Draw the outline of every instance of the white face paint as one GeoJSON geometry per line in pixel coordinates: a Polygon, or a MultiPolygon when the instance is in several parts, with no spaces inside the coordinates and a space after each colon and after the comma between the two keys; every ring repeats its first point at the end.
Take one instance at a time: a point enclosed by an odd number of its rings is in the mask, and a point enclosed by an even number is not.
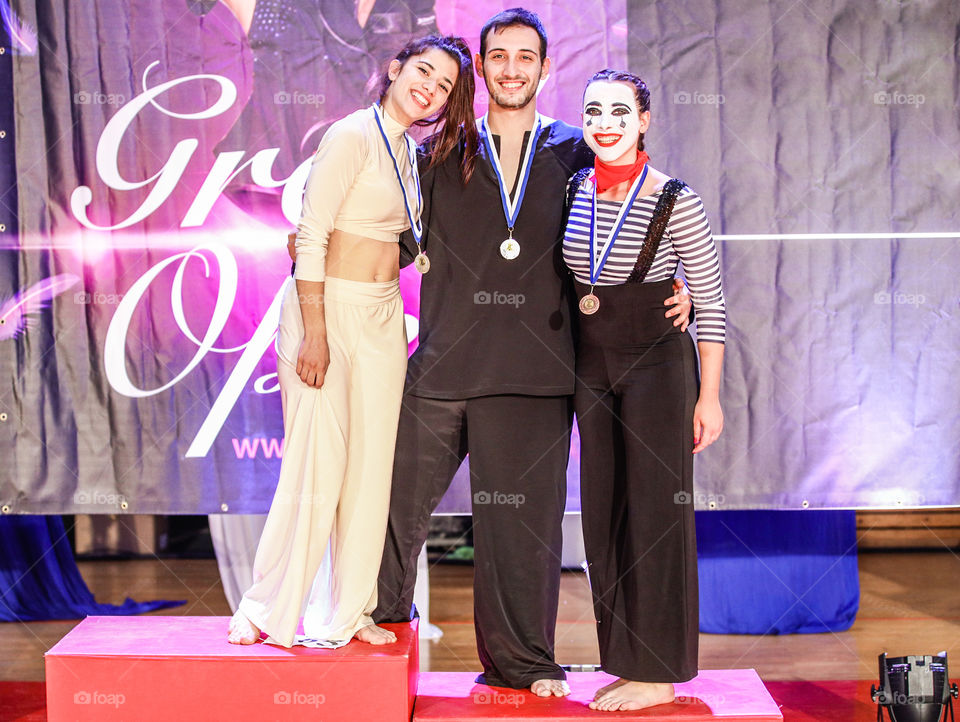
{"type": "Polygon", "coordinates": [[[625,164],[634,162],[640,133],[645,130],[647,118],[642,117],[638,110],[635,95],[632,87],[622,82],[596,81],[589,84],[584,95],[582,116],[584,138],[588,145],[603,162],[613,164],[625,164]]]}

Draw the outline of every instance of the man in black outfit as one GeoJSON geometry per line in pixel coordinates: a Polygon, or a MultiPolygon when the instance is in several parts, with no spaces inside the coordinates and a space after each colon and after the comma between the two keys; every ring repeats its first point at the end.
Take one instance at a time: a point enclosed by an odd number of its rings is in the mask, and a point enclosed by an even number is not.
{"type": "MultiPolygon", "coordinates": [[[[484,669],[477,682],[516,689],[527,687],[540,696],[569,694],[564,672],[554,660],[554,636],[560,583],[562,534],[574,383],[571,287],[560,256],[566,182],[578,169],[593,164],[593,154],[583,142],[580,129],[537,114],[535,97],[539,82],[549,72],[545,35],[537,15],[515,8],[492,17],[483,28],[476,69],[490,91],[489,113],[480,121],[481,145],[474,175],[462,186],[457,153],[422,176],[424,246],[431,268],[422,278],[419,347],[410,358],[397,441],[389,522],[378,587],[379,605],[373,616],[377,623],[407,621],[411,618],[418,557],[427,536],[430,517],[469,451],[475,557],[474,616],[479,657],[484,669]]],[[[414,256],[417,249],[408,243],[405,255],[414,256]]]]}

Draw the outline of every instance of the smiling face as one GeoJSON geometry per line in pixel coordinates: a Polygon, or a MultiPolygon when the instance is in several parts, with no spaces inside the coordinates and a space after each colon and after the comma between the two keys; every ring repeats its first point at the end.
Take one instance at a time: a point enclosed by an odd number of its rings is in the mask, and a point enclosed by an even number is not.
{"type": "Polygon", "coordinates": [[[440,49],[431,47],[419,55],[413,55],[403,63],[397,60],[392,61],[388,73],[391,83],[384,98],[384,106],[388,113],[397,121],[408,126],[415,122],[435,115],[444,105],[457,80],[459,72],[459,65],[448,53],[440,49]]]}
{"type": "Polygon", "coordinates": [[[489,94],[491,103],[504,108],[518,109],[527,106],[535,97],[542,77],[549,72],[550,60],[540,58],[541,39],[533,28],[521,24],[497,30],[492,28],[488,33],[485,57],[476,56],[475,63],[477,73],[484,78],[489,94]]]}
{"type": "Polygon", "coordinates": [[[649,110],[639,114],[635,93],[632,86],[624,82],[596,81],[588,85],[584,94],[582,118],[584,139],[597,156],[605,163],[617,165],[632,163],[636,158],[640,134],[646,132],[650,119],[649,110]]]}

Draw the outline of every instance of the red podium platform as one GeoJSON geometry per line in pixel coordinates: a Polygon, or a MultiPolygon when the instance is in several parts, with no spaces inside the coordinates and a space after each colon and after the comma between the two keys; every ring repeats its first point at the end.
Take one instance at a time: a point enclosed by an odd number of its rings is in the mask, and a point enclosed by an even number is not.
{"type": "Polygon", "coordinates": [[[396,644],[375,647],[355,641],[335,651],[297,647],[289,649],[261,643],[245,647],[226,642],[228,617],[147,616],[143,617],[88,617],[45,654],[48,720],[174,720],[178,722],[220,720],[264,722],[268,720],[410,720],[417,687],[418,661],[417,622],[387,626],[399,636],[396,644]]]}
{"type": "Polygon", "coordinates": [[[475,673],[422,673],[420,678],[413,722],[441,721],[446,722],[487,719],[495,719],[501,722],[548,722],[576,719],[671,720],[678,722],[705,722],[709,720],[770,722],[783,720],[779,708],[753,669],[741,670],[703,670],[694,680],[676,686],[676,701],[670,705],[663,705],[635,712],[609,712],[595,711],[586,706],[598,688],[616,679],[603,673],[574,673],[567,675],[572,694],[565,698],[540,698],[526,690],[513,690],[474,684],[475,673]]]}

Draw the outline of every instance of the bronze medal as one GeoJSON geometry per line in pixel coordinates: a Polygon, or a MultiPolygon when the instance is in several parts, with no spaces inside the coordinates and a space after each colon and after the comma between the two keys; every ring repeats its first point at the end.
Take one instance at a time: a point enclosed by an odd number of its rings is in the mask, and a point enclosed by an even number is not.
{"type": "Polygon", "coordinates": [[[579,308],[582,313],[586,315],[592,315],[598,311],[600,303],[598,297],[591,293],[590,293],[581,298],[579,304],[579,308]]]}

